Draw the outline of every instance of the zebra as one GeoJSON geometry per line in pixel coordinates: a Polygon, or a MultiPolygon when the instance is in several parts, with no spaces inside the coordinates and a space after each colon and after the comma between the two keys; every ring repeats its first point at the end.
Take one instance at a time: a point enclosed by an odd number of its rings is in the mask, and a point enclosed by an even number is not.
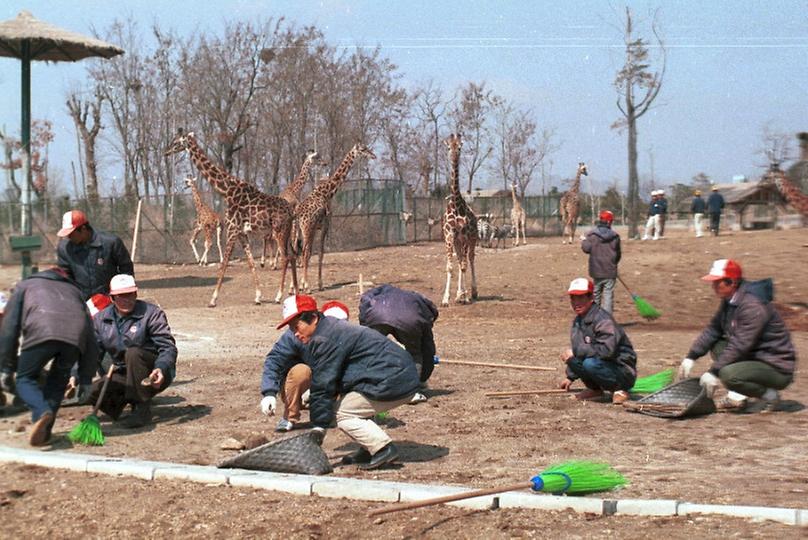
{"type": "Polygon", "coordinates": [[[495,227],[491,223],[491,214],[481,214],[478,218],[478,234],[481,247],[485,247],[492,248],[493,235],[495,227]]]}
{"type": "Polygon", "coordinates": [[[495,249],[499,247],[501,241],[503,249],[507,249],[507,244],[506,239],[513,236],[515,231],[512,225],[508,224],[503,224],[502,226],[493,226],[493,233],[492,237],[496,240],[495,249]]]}

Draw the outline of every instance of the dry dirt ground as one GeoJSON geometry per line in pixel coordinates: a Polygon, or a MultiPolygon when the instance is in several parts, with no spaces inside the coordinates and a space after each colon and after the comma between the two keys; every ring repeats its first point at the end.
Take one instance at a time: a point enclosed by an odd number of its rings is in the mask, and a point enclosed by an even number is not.
{"type": "MultiPolygon", "coordinates": [[[[571,278],[586,274],[587,259],[578,246],[562,246],[559,239],[530,239],[527,245],[503,250],[477,249],[477,272],[480,298],[475,304],[443,307],[435,329],[439,356],[448,359],[553,366],[557,371],[543,372],[443,364],[432,374],[428,403],[393,409],[386,427],[401,449],[400,465],[371,472],[337,466],[334,475],[358,478],[485,487],[525,481],[551,463],[574,458],[608,461],[627,477],[631,484],[611,496],[622,498],[667,498],[702,503],[807,507],[808,463],[804,456],[808,418],[808,378],[803,368],[784,394],[784,410],[773,415],[725,414],[675,421],[636,414],[609,404],[578,402],[564,395],[490,399],[484,392],[553,388],[564,374],[557,355],[567,345],[571,311],[564,291],[571,278]]],[[[92,536],[220,536],[225,529],[229,536],[354,537],[526,537],[530,536],[601,537],[801,537],[806,529],[718,517],[662,518],[599,517],[523,510],[473,511],[442,506],[393,514],[375,522],[364,515],[375,503],[295,497],[253,490],[75,474],[7,464],[0,475],[0,531],[59,537],[82,531],[92,536]]],[[[107,446],[73,449],[63,435],[89,411],[85,407],[60,410],[50,449],[209,465],[233,454],[219,447],[226,438],[279,437],[272,431],[277,420],[260,415],[258,389],[264,356],[278,336],[279,305],[252,303],[254,292],[246,263],[229,268],[217,309],[206,308],[215,280],[216,266],[137,266],[141,298],[159,303],[167,312],[180,351],[177,382],[156,399],[155,425],[130,432],[102,419],[107,446]]],[[[640,376],[677,365],[718,304],[709,286],[699,280],[714,259],[730,257],[740,261],[748,278],[774,277],[777,303],[790,328],[802,361],[808,352],[808,290],[804,282],[808,250],[804,230],[745,232],[696,239],[680,230],[659,242],[624,241],[621,272],[629,286],[663,313],[661,320],[641,320],[624,288],[617,289],[615,311],[638,352],[640,376]]],[[[314,293],[318,300],[341,299],[357,314],[359,273],[368,285],[386,282],[420,291],[439,304],[445,281],[445,256],[442,244],[432,243],[326,255],[324,271],[325,290],[314,293]]],[[[0,419],[0,444],[26,447],[28,414],[8,411],[0,419]]],[[[329,429],[323,448],[333,461],[355,448],[341,432],[329,429]]],[[[279,272],[260,270],[264,298],[274,298],[279,272]]],[[[0,287],[16,277],[17,267],[0,268],[0,287]]],[[[709,364],[706,358],[697,363],[698,374],[709,364]]]]}

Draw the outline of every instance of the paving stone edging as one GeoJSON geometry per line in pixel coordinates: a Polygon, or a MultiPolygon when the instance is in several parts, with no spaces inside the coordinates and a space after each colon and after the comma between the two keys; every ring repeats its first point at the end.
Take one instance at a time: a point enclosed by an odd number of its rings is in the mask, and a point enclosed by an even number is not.
{"type": "MultiPolygon", "coordinates": [[[[145,480],[174,479],[203,483],[250,487],[284,492],[299,495],[318,495],[322,497],[341,498],[393,503],[413,501],[470,491],[465,488],[454,486],[438,486],[326,476],[299,475],[235,469],[220,469],[215,467],[99,456],[64,452],[31,450],[0,446],[0,463],[18,463],[83,472],[128,476],[145,480]]],[[[577,512],[610,515],[668,516],[702,514],[716,514],[762,520],[771,520],[790,525],[808,526],[808,509],[702,504],[666,499],[603,499],[586,497],[558,496],[513,491],[457,501],[447,504],[472,509],[503,508],[523,508],[549,510],[561,510],[569,508],[577,512]]]]}

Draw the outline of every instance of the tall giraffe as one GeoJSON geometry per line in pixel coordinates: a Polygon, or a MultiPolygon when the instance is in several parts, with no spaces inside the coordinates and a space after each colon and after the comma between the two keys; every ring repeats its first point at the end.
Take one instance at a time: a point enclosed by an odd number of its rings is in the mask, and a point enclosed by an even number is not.
{"type": "MultiPolygon", "coordinates": [[[[300,202],[300,194],[305,185],[308,180],[310,171],[319,155],[316,150],[309,150],[307,153],[297,177],[282,190],[279,196],[290,204],[294,210],[300,202]]],[[[274,254],[273,261],[270,267],[273,270],[277,269],[278,260],[281,251],[279,246],[276,247],[272,234],[268,234],[264,239],[260,267],[264,267],[269,246],[274,254]]],[[[295,242],[296,230],[293,225],[292,239],[293,245],[295,242]]],[[[321,160],[317,165],[326,165],[321,160]]]]}
{"type": "Polygon", "coordinates": [[[225,199],[227,203],[226,219],[227,233],[227,241],[222,262],[218,272],[217,283],[208,306],[215,307],[230,257],[238,240],[244,249],[255,286],[255,304],[261,304],[261,291],[250,247],[249,233],[258,233],[262,239],[269,230],[273,232],[283,251],[283,266],[280,284],[274,301],[279,303],[283,296],[287,267],[291,264],[293,285],[297,290],[297,280],[294,253],[289,243],[293,217],[293,212],[288,202],[279,197],[267,195],[251,185],[231,175],[222,167],[212,162],[201,148],[192,132],[185,134],[181,129],[164,154],[166,156],[187,151],[192,161],[199,171],[225,199]]]}
{"type": "Polygon", "coordinates": [[[457,290],[455,301],[459,303],[466,303],[477,298],[477,289],[475,269],[475,250],[478,237],[477,219],[474,213],[463,198],[459,186],[459,159],[462,146],[461,134],[451,134],[444,142],[448,149],[450,164],[450,193],[447,197],[447,206],[443,218],[443,230],[447,260],[446,268],[447,276],[445,289],[441,305],[448,307],[453,268],[453,253],[457,256],[459,269],[457,290]],[[471,272],[471,294],[469,298],[468,292],[465,288],[467,267],[471,272]]]}
{"type": "Polygon", "coordinates": [[[778,164],[776,163],[771,166],[770,170],[764,177],[764,182],[773,182],[781,194],[791,206],[801,214],[804,222],[808,216],[808,195],[802,192],[799,186],[790,181],[786,176],[785,172],[780,169],[778,164]]]}
{"type": "Polygon", "coordinates": [[[194,203],[197,215],[190,241],[197,263],[201,266],[208,264],[207,255],[212,244],[212,237],[215,230],[217,245],[221,263],[223,259],[221,244],[221,229],[222,231],[221,219],[217,213],[203,201],[200,195],[196,184],[197,178],[188,176],[184,179],[186,187],[191,189],[194,203]],[[200,258],[196,247],[195,242],[200,232],[204,232],[204,251],[200,258]]]}
{"type": "Polygon", "coordinates": [[[575,179],[571,188],[561,198],[559,202],[561,219],[564,227],[562,235],[563,240],[562,243],[567,244],[567,238],[572,245],[580,209],[580,201],[579,194],[581,175],[588,176],[587,168],[585,162],[579,162],[575,179]]]}
{"type": "Polygon", "coordinates": [[[526,236],[525,232],[526,226],[526,214],[516,194],[516,183],[512,182],[511,188],[513,204],[511,212],[511,220],[516,232],[513,242],[513,246],[517,246],[520,232],[521,231],[523,245],[526,244],[526,236]]]}
{"type": "Polygon", "coordinates": [[[315,234],[318,228],[321,230],[319,246],[318,269],[318,289],[322,291],[322,264],[324,252],[324,244],[329,225],[328,215],[330,211],[329,205],[336,192],[344,182],[348,173],[356,159],[361,156],[371,159],[375,159],[375,155],[368,147],[361,143],[357,143],[348,152],[337,169],[331,176],[321,179],[315,186],[311,193],[296,207],[295,214],[303,245],[302,254],[303,277],[301,284],[302,291],[308,292],[310,288],[308,278],[308,271],[315,234]]]}

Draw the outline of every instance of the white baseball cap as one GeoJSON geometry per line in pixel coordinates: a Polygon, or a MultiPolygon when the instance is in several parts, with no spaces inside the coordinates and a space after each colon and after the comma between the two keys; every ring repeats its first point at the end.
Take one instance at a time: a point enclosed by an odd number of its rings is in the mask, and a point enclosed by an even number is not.
{"type": "Polygon", "coordinates": [[[283,321],[275,328],[280,329],[288,324],[296,317],[304,312],[313,311],[317,311],[316,301],[313,297],[306,295],[294,295],[286,298],[283,303],[282,308],[282,313],[283,321]]]}
{"type": "Polygon", "coordinates": [[[582,277],[572,280],[567,291],[569,295],[579,295],[592,294],[594,291],[594,283],[590,280],[582,277]]]}
{"type": "Polygon", "coordinates": [[[349,311],[347,305],[335,300],[324,303],[321,307],[323,315],[343,320],[347,320],[349,317],[349,311]]]}
{"type": "Polygon", "coordinates": [[[138,291],[136,283],[133,276],[126,274],[118,274],[111,279],[110,284],[110,295],[112,296],[120,294],[124,294],[138,291]]]}

